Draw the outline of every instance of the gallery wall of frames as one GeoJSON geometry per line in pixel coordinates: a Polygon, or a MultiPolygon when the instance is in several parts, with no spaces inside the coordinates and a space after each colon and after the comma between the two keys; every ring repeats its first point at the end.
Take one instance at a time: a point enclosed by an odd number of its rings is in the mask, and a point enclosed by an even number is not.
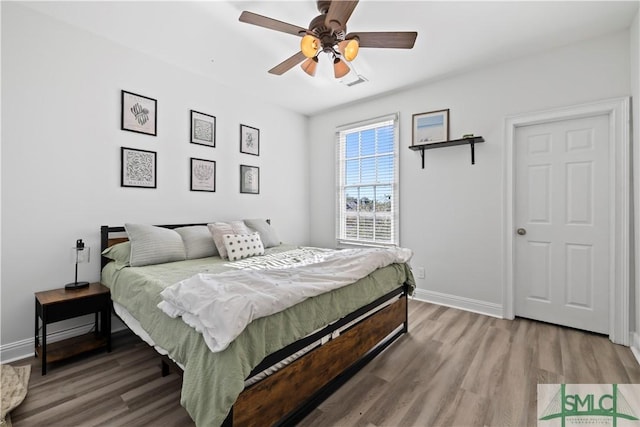
{"type": "MultiPolygon", "coordinates": [[[[210,147],[212,152],[209,158],[189,157],[189,175],[190,191],[215,192],[217,183],[215,153],[217,124],[215,115],[190,109],[185,117],[185,139],[189,143],[210,147]]],[[[158,152],[154,151],[122,146],[120,150],[120,186],[153,189],[157,188],[157,162],[158,152]]],[[[127,91],[121,89],[121,130],[157,137],[158,100],[150,97],[127,91]]],[[[240,123],[239,128],[239,152],[251,156],[260,156],[260,132],[258,128],[240,123]]],[[[260,194],[260,168],[254,165],[239,164],[239,192],[247,194],[260,194]]]]}

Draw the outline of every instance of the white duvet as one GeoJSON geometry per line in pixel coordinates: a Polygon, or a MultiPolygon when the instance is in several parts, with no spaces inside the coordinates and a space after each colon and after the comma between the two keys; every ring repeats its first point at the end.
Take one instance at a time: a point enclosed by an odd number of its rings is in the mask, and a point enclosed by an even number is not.
{"type": "Polygon", "coordinates": [[[248,269],[228,271],[217,274],[198,274],[168,287],[161,294],[163,301],[157,306],[173,318],[181,316],[184,321],[202,334],[209,348],[214,352],[222,351],[238,336],[251,321],[282,311],[306,299],[350,284],[387,265],[408,262],[413,252],[405,248],[394,248],[323,250],[314,251],[306,248],[307,256],[292,265],[257,270],[255,265],[248,269]]]}

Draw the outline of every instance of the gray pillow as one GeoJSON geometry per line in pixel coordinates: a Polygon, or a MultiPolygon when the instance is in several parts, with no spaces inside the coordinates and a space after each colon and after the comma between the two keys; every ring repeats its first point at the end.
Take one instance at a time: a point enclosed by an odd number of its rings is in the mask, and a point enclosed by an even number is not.
{"type": "Polygon", "coordinates": [[[185,249],[182,238],[176,231],[170,229],[144,224],[130,224],[126,223],[125,228],[128,235],[131,245],[130,266],[135,267],[184,260],[186,259],[185,249]]]}
{"type": "Polygon", "coordinates": [[[267,248],[275,246],[279,246],[281,242],[274,228],[264,219],[245,219],[244,222],[248,227],[258,232],[260,235],[264,248],[267,248]]]}
{"type": "Polygon", "coordinates": [[[131,245],[129,241],[119,243],[109,247],[102,252],[102,255],[109,259],[115,261],[116,268],[120,269],[124,267],[129,266],[130,262],[131,245]]]}
{"type": "Polygon", "coordinates": [[[212,236],[207,226],[203,225],[201,226],[187,226],[174,229],[182,238],[184,244],[186,255],[186,259],[193,259],[209,257],[218,255],[218,252],[212,236]]]}

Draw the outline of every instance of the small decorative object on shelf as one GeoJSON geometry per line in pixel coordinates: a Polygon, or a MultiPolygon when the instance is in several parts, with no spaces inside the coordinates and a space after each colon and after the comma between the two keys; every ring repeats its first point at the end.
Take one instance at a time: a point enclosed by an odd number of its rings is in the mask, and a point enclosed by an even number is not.
{"type": "Polygon", "coordinates": [[[413,145],[408,148],[415,151],[420,151],[422,159],[422,167],[424,170],[424,150],[429,149],[469,144],[471,149],[471,164],[475,164],[475,143],[479,143],[486,142],[482,136],[473,136],[473,134],[463,135],[463,138],[455,140],[444,141],[436,143],[432,143],[416,145],[413,145]]]}
{"type": "Polygon", "coordinates": [[[89,262],[90,258],[90,248],[86,247],[82,239],[77,239],[75,247],[71,249],[71,253],[72,259],[75,263],[75,281],[71,283],[65,284],[65,289],[77,289],[84,288],[89,286],[89,282],[85,281],[78,282],[78,264],[81,263],[89,262]]]}

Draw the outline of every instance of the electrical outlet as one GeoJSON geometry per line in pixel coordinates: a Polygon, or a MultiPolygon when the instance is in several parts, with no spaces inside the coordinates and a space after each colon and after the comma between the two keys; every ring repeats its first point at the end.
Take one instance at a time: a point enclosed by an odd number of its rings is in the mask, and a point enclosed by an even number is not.
{"type": "Polygon", "coordinates": [[[424,279],[425,277],[425,268],[423,267],[417,267],[415,273],[416,271],[416,278],[420,279],[424,279]]]}

